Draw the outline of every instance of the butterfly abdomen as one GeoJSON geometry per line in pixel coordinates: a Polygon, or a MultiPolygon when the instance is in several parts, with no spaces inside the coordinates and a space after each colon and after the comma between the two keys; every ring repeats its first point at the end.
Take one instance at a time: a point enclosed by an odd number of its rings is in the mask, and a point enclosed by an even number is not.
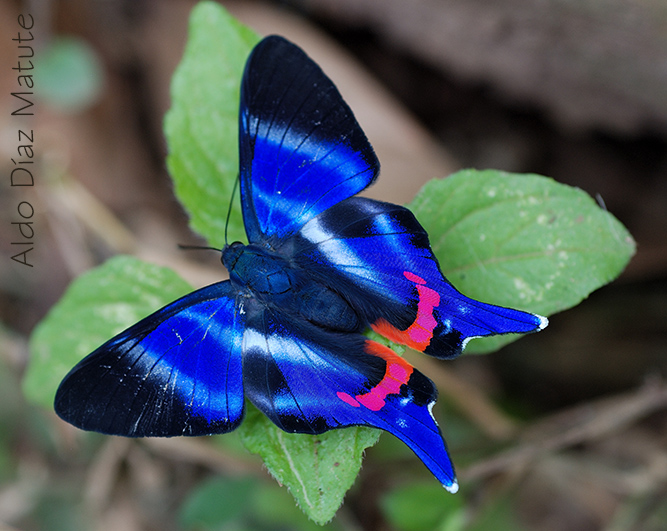
{"type": "Polygon", "coordinates": [[[332,289],[317,283],[311,283],[299,291],[296,295],[299,315],[308,321],[329,330],[339,332],[359,332],[363,329],[364,325],[355,311],[348,302],[332,289]]]}

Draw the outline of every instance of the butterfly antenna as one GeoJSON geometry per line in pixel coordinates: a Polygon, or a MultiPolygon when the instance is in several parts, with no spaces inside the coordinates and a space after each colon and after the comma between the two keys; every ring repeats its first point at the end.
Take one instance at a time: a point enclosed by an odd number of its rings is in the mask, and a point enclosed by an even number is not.
{"type": "Polygon", "coordinates": [[[214,247],[206,246],[190,245],[184,244],[178,244],[179,249],[186,250],[212,250],[218,252],[222,250],[214,247]]]}
{"type": "Polygon", "coordinates": [[[234,185],[230,199],[225,225],[225,232],[224,236],[225,240],[225,246],[229,245],[228,244],[228,228],[231,215],[234,198],[238,187],[239,179],[238,175],[234,182],[234,185]]]}

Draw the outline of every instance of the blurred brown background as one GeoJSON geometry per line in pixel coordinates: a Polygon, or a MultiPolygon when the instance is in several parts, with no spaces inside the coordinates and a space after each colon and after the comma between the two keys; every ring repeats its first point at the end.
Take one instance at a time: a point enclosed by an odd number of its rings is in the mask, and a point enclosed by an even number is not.
{"type": "MultiPolygon", "coordinates": [[[[487,357],[462,358],[435,377],[443,396],[478,404],[462,409],[491,441],[507,443],[506,451],[461,468],[461,481],[480,481],[489,490],[497,479],[513,482],[513,511],[527,529],[667,529],[667,390],[663,382],[667,360],[667,4],[648,0],[571,1],[563,0],[424,0],[419,2],[358,0],[294,0],[278,2],[222,2],[239,18],[262,34],[280,33],[300,44],[335,81],[369,136],[383,165],[381,179],[370,195],[393,202],[408,203],[424,181],[467,167],[541,173],[600,196],[607,208],[625,224],[638,242],[638,252],[621,279],[595,293],[577,308],[552,317],[550,328],[487,357]]],[[[14,394],[27,360],[26,338],[73,278],[116,253],[125,252],[177,268],[192,284],[203,285],[222,275],[217,257],[179,252],[175,244],[196,242],[176,201],[165,168],[166,145],[160,126],[169,104],[169,80],[182,54],[192,0],[0,2],[0,146],[5,177],[12,171],[17,128],[34,130],[35,186],[17,191],[2,179],[0,306],[3,324],[0,354],[9,374],[8,419],[30,409],[14,394]],[[16,82],[18,12],[34,15],[33,45],[39,53],[59,36],[75,36],[88,46],[97,83],[89,92],[91,99],[64,103],[48,93],[34,105],[35,116],[14,118],[16,82]],[[16,204],[28,200],[35,209],[33,268],[8,260],[16,251],[16,204]]],[[[14,453],[0,493],[0,521],[39,529],[29,513],[38,503],[36,493],[59,469],[20,423],[10,429],[14,453]],[[33,485],[16,471],[26,469],[39,478],[33,485]]],[[[377,509],[353,501],[357,529],[391,529],[377,509]]],[[[113,516],[122,513],[123,529],[149,529],[132,505],[123,512],[102,511],[99,529],[112,529],[113,516]]],[[[59,421],[43,412],[35,412],[54,430],[59,421]]]]}

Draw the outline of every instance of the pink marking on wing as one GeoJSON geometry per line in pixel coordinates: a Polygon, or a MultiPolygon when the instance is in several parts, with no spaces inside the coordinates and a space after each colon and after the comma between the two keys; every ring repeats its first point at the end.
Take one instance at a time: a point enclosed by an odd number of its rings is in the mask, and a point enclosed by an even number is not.
{"type": "Polygon", "coordinates": [[[367,408],[373,411],[379,411],[385,404],[384,397],[380,394],[376,394],[376,388],[369,393],[364,395],[356,395],[359,402],[367,408]]]}
{"type": "Polygon", "coordinates": [[[393,394],[398,394],[402,385],[407,384],[414,368],[390,349],[378,343],[368,340],[366,343],[366,353],[383,358],[386,362],[386,369],[382,380],[366,393],[357,395],[353,398],[345,393],[338,392],[337,395],[340,399],[357,408],[360,404],[373,411],[378,411],[385,406],[387,396],[393,394]]]}
{"type": "Polygon", "coordinates": [[[361,404],[356,400],[348,394],[343,392],[337,392],[337,397],[346,403],[354,407],[360,407],[361,404]]]}
{"type": "Polygon", "coordinates": [[[414,322],[405,330],[399,330],[382,318],[370,326],[374,330],[389,339],[407,345],[420,351],[425,351],[433,337],[433,333],[438,324],[433,311],[440,303],[440,295],[434,290],[425,285],[426,281],[417,275],[405,270],[404,277],[414,283],[418,293],[417,312],[414,322]]]}
{"type": "Polygon", "coordinates": [[[400,381],[407,381],[409,378],[409,373],[412,372],[407,370],[404,366],[398,363],[393,363],[388,366],[387,373],[393,378],[400,381]]]}
{"type": "Polygon", "coordinates": [[[404,271],[404,276],[409,280],[418,284],[426,284],[426,281],[422,278],[415,274],[408,271],[404,271]]]}
{"type": "Polygon", "coordinates": [[[440,296],[436,291],[428,287],[417,284],[416,286],[419,296],[417,315],[414,322],[406,331],[414,343],[419,344],[425,344],[424,349],[433,337],[433,331],[436,327],[438,323],[433,315],[433,309],[439,305],[440,301],[440,296]]]}

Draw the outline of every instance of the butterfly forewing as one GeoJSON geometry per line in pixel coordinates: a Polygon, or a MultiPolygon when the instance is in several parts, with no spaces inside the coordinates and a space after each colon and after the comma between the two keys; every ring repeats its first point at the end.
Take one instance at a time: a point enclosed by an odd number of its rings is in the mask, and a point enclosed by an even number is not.
{"type": "Polygon", "coordinates": [[[373,150],[351,111],[332,82],[304,52],[281,37],[271,36],[258,43],[247,63],[242,84],[240,122],[240,168],[242,201],[246,231],[250,241],[255,242],[267,237],[284,238],[294,233],[308,220],[337,203],[356,194],[373,182],[379,170],[379,164],[373,150]]]}

